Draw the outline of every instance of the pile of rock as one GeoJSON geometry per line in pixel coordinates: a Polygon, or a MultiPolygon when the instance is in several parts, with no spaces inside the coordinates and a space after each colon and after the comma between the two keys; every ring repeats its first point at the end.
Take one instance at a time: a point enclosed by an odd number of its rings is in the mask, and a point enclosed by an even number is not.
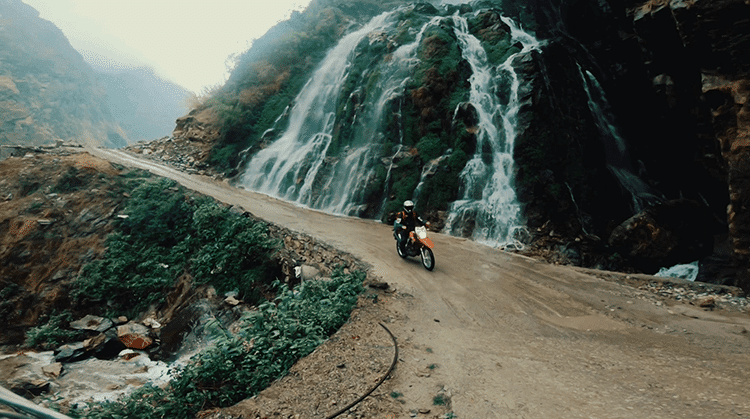
{"type": "Polygon", "coordinates": [[[211,149],[205,144],[182,140],[172,136],[171,136],[147,142],[142,142],[126,147],[125,150],[133,153],[145,158],[162,163],[167,164],[179,170],[192,174],[208,175],[217,178],[221,175],[213,171],[211,167],[205,162],[211,149]]]}
{"type": "Polygon", "coordinates": [[[275,255],[286,283],[329,277],[334,268],[342,267],[345,273],[355,270],[367,271],[367,268],[351,254],[341,251],[308,235],[296,232],[274,224],[269,224],[269,236],[282,240],[283,248],[275,255]]]}
{"type": "Polygon", "coordinates": [[[715,286],[708,284],[682,282],[660,281],[652,281],[639,287],[639,288],[650,292],[661,298],[670,299],[698,306],[708,310],[720,309],[750,313],[750,302],[747,298],[743,296],[740,290],[734,287],[729,287],[715,286]]]}
{"type": "Polygon", "coordinates": [[[152,319],[148,319],[142,323],[133,322],[124,317],[109,319],[91,315],[87,315],[81,319],[70,323],[70,328],[84,333],[87,337],[83,341],[61,345],[51,353],[23,353],[7,356],[0,360],[0,368],[3,372],[0,376],[0,385],[24,397],[31,398],[49,391],[51,383],[63,374],[66,365],[93,357],[102,360],[111,360],[132,353],[128,348],[143,350],[154,344],[156,336],[161,325],[152,319]]]}

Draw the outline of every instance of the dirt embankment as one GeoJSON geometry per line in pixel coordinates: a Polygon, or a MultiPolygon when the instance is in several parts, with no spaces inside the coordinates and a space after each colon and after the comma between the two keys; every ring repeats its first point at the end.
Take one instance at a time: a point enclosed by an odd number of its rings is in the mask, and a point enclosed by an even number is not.
{"type": "Polygon", "coordinates": [[[105,238],[112,230],[117,211],[127,197],[123,186],[131,169],[115,165],[74,149],[59,148],[45,152],[30,152],[21,157],[10,157],[0,162],[0,258],[3,262],[0,266],[0,315],[6,322],[0,333],[0,345],[17,344],[23,341],[25,331],[36,324],[42,316],[57,310],[62,311],[70,306],[69,289],[81,266],[102,254],[105,249],[105,238]]]}
{"type": "MultiPolygon", "coordinates": [[[[0,160],[0,258],[3,262],[0,266],[0,315],[7,320],[7,327],[0,329],[0,346],[11,345],[7,350],[23,343],[25,332],[53,312],[72,311],[74,316],[86,315],[85,308],[73,307],[70,295],[71,288],[82,266],[101,256],[106,251],[106,239],[133,189],[150,177],[149,173],[114,164],[93,156],[78,148],[59,147],[52,149],[25,150],[21,155],[0,160]]],[[[316,240],[308,235],[299,234],[277,225],[269,225],[269,234],[283,242],[282,249],[274,256],[284,281],[295,282],[302,276],[309,279],[330,274],[333,268],[340,265],[348,269],[366,269],[354,257],[316,240]]],[[[181,290],[184,295],[175,295],[169,301],[184,303],[189,300],[192,289],[181,290]]],[[[173,313],[177,307],[160,308],[160,313],[173,313]]]]}

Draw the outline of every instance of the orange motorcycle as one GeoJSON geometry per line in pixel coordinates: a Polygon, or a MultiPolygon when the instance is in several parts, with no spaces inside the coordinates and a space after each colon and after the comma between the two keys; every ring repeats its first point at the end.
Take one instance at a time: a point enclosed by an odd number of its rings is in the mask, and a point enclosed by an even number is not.
{"type": "Polygon", "coordinates": [[[394,231],[394,237],[396,240],[396,247],[398,255],[402,258],[420,255],[422,264],[428,271],[433,271],[435,264],[435,259],[432,250],[434,246],[433,242],[427,236],[427,228],[424,226],[419,226],[409,233],[409,237],[402,246],[399,242],[397,234],[394,231]]]}

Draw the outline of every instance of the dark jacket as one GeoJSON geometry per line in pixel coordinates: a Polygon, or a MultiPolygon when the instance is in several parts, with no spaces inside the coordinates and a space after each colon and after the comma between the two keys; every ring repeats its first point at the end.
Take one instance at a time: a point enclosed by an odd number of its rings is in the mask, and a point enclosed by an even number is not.
{"type": "Polygon", "coordinates": [[[408,231],[412,231],[417,226],[421,226],[425,225],[425,221],[414,211],[410,213],[406,213],[405,211],[402,211],[397,214],[397,217],[394,223],[394,230],[399,231],[402,226],[406,226],[408,231]]]}

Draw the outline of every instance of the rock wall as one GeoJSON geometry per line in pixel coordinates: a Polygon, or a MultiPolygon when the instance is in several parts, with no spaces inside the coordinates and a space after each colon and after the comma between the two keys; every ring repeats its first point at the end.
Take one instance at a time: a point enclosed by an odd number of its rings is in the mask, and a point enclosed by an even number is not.
{"type": "MultiPolygon", "coordinates": [[[[733,284],[750,289],[747,267],[750,262],[750,143],[748,139],[748,81],[750,66],[750,4],[743,0],[606,0],[595,2],[576,0],[531,0],[526,9],[536,17],[538,35],[549,40],[542,54],[528,65],[535,67],[528,125],[518,140],[519,187],[531,228],[561,233],[568,238],[588,238],[596,252],[624,255],[655,244],[648,233],[626,247],[617,247],[626,228],[625,220],[638,214],[627,210],[627,198],[604,166],[601,145],[585,106],[586,97],[580,84],[580,70],[590,71],[604,87],[615,120],[630,148],[630,163],[644,183],[657,192],[663,205],[680,220],[684,213],[673,211],[676,202],[690,211],[679,229],[666,229],[676,243],[685,242],[690,235],[703,237],[698,258],[714,257],[727,245],[732,257],[722,263],[734,266],[733,284]],[[546,167],[533,166],[534,158],[548,162],[546,167]],[[609,240],[616,229],[617,240],[609,240]],[[566,156],[556,163],[560,153],[566,156]],[[695,213],[704,214],[696,220],[695,213]]],[[[670,253],[663,261],[685,260],[697,253],[670,253]]],[[[662,245],[661,252],[678,247],[662,245]]],[[[658,230],[666,226],[647,223],[658,230]]],[[[632,266],[637,257],[624,261],[632,266]]]]}

